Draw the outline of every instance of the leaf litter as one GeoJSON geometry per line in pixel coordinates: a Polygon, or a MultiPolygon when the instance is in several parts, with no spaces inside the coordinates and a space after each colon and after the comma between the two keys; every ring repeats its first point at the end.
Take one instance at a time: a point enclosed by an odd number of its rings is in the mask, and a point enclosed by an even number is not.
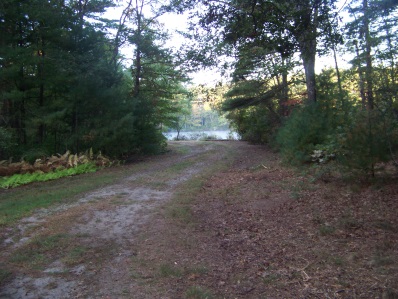
{"type": "MultiPolygon", "coordinates": [[[[312,182],[308,177],[282,166],[277,155],[266,147],[237,142],[227,142],[220,146],[215,143],[189,143],[190,153],[170,155],[150,162],[148,168],[122,182],[86,196],[91,199],[42,217],[43,221],[37,222],[35,233],[66,231],[83,250],[82,256],[69,260],[64,257],[51,260],[40,269],[14,267],[14,279],[7,281],[0,290],[0,298],[374,298],[389,299],[398,297],[398,231],[397,202],[398,188],[395,177],[386,181],[379,187],[369,184],[345,182],[339,179],[312,182]],[[230,167],[214,174],[203,182],[201,187],[186,204],[190,219],[176,219],[167,214],[167,206],[173,204],[176,190],[196,175],[220,159],[226,159],[226,148],[234,152],[234,161],[230,167]],[[203,160],[199,159],[155,189],[150,186],[167,168],[182,160],[199,157],[201,152],[214,151],[203,160]]],[[[4,244],[0,264],[4,264],[15,248],[12,244],[4,244]]],[[[20,236],[25,239],[27,232],[23,231],[20,236]]]]}

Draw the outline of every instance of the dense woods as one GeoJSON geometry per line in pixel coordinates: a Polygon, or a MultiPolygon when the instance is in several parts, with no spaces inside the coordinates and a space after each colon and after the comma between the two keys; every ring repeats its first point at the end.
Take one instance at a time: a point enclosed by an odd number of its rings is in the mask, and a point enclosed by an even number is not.
{"type": "Polygon", "coordinates": [[[206,102],[226,114],[232,126],[246,141],[275,144],[287,160],[296,164],[313,161],[319,163],[334,160],[349,168],[363,171],[374,175],[377,162],[395,161],[398,146],[397,59],[397,3],[393,0],[355,0],[338,2],[334,0],[265,1],[251,0],[225,1],[178,0],[167,3],[141,0],[123,2],[124,9],[119,19],[110,21],[102,16],[105,11],[117,4],[109,0],[37,0],[29,1],[7,0],[0,3],[0,91],[0,159],[31,159],[68,150],[79,152],[92,148],[113,156],[120,156],[138,152],[160,152],[165,146],[162,128],[181,129],[192,109],[193,92],[187,92],[186,73],[204,66],[220,66],[229,74],[231,82],[207,90],[206,102]],[[158,20],[164,13],[183,13],[190,16],[190,30],[182,34],[188,40],[177,53],[163,47],[168,35],[158,20]],[[333,65],[319,74],[315,72],[316,58],[323,55],[334,57],[333,65]],[[128,44],[134,52],[131,66],[124,63],[119,48],[128,44]],[[343,55],[351,58],[350,66],[342,68],[336,58],[343,55]]]}
{"type": "Polygon", "coordinates": [[[115,21],[104,19],[102,15],[106,9],[115,5],[112,1],[106,0],[47,1],[43,0],[25,1],[6,0],[0,3],[0,88],[1,92],[0,133],[0,159],[13,157],[33,160],[39,157],[67,151],[80,152],[92,148],[97,152],[101,150],[109,155],[116,156],[137,152],[159,152],[166,144],[159,128],[161,124],[172,120],[176,111],[175,103],[185,92],[182,84],[186,78],[176,65],[170,51],[160,46],[166,37],[150,9],[162,10],[145,0],[127,3],[120,19],[115,21]],[[134,50],[134,60],[132,65],[124,65],[119,48],[128,44],[134,50]],[[150,16],[144,16],[144,7],[150,16]]]}

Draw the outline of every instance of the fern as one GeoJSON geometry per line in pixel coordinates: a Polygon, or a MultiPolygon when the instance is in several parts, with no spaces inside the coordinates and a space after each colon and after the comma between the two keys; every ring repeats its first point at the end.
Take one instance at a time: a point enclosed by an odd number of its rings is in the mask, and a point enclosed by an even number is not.
{"type": "Polygon", "coordinates": [[[34,182],[43,182],[57,179],[63,177],[76,175],[85,173],[94,172],[98,169],[93,163],[90,163],[79,165],[73,168],[58,170],[53,171],[55,172],[43,173],[38,172],[30,174],[31,173],[23,174],[16,174],[12,176],[8,177],[4,177],[0,179],[0,188],[8,189],[27,184],[34,182]]]}

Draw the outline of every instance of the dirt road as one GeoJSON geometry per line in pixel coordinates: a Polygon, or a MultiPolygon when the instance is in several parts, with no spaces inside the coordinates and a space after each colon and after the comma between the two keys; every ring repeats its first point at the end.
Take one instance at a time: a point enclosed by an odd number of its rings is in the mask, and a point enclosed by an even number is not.
{"type": "Polygon", "coordinates": [[[0,288],[0,298],[134,298],[138,299],[283,298],[372,298],[389,299],[398,298],[398,186],[396,177],[389,177],[374,185],[367,182],[346,182],[329,174],[316,177],[308,171],[304,174],[285,167],[281,164],[277,154],[266,148],[235,141],[221,142],[171,142],[168,153],[133,164],[102,171],[116,174],[114,183],[72,199],[68,202],[37,211],[32,215],[5,229],[1,232],[0,277],[2,268],[11,273],[0,288]]]}
{"type": "Polygon", "coordinates": [[[133,248],[135,243],[142,242],[137,237],[151,225],[154,217],[158,217],[162,210],[172,198],[181,185],[197,176],[211,173],[215,165],[222,167],[229,158],[228,143],[212,143],[182,142],[169,145],[171,152],[135,165],[127,166],[131,171],[116,184],[85,194],[77,201],[37,211],[30,217],[21,220],[16,227],[3,237],[2,252],[2,264],[9,264],[13,267],[14,277],[3,286],[0,292],[0,298],[98,298],[103,297],[118,298],[123,295],[134,296],[130,293],[131,285],[135,283],[131,279],[130,259],[136,254],[133,248]],[[29,253],[28,259],[25,253],[29,253]]]}

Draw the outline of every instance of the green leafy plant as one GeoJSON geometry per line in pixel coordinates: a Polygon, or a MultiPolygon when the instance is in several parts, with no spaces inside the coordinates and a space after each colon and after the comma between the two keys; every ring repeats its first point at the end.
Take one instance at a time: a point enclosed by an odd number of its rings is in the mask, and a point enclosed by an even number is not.
{"type": "Polygon", "coordinates": [[[58,179],[62,177],[71,176],[86,173],[94,172],[98,169],[95,165],[91,163],[79,165],[75,166],[77,167],[66,169],[60,169],[53,172],[46,173],[38,172],[30,174],[31,173],[21,174],[16,174],[12,176],[8,177],[4,177],[0,179],[0,187],[6,189],[13,188],[22,185],[28,184],[34,182],[41,182],[58,179]]]}

